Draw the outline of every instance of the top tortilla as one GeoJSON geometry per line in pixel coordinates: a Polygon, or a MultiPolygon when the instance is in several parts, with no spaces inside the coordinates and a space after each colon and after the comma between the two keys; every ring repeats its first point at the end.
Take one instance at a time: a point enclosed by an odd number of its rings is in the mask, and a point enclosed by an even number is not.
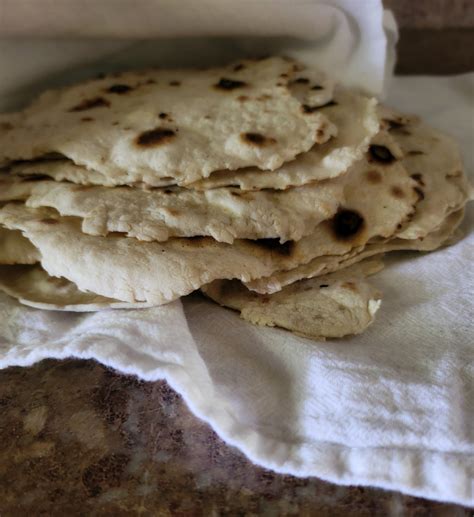
{"type": "Polygon", "coordinates": [[[5,165],[16,160],[30,160],[52,153],[59,153],[90,170],[101,173],[114,185],[143,182],[153,186],[163,185],[163,178],[183,186],[206,177],[216,170],[231,170],[253,166],[265,170],[273,170],[319,143],[325,143],[337,130],[319,108],[332,100],[332,86],[321,74],[287,59],[271,58],[257,61],[246,60],[230,66],[203,70],[157,70],[124,73],[117,76],[94,80],[64,89],[46,92],[21,113],[0,116],[0,163],[5,165]]]}

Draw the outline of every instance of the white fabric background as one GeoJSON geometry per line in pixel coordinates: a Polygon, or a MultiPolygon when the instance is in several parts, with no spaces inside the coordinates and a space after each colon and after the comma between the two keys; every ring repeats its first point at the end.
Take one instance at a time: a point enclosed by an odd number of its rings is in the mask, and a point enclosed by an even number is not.
{"type": "MultiPolygon", "coordinates": [[[[193,412],[210,424],[223,439],[241,449],[252,461],[277,471],[303,476],[313,475],[342,484],[364,484],[394,489],[430,498],[468,504],[473,502],[474,441],[472,420],[473,400],[473,237],[471,220],[465,224],[471,234],[453,247],[427,255],[401,254],[389,259],[387,269],[372,279],[384,293],[384,301],[373,326],[360,337],[323,343],[313,342],[278,329],[259,328],[241,321],[236,314],[196,297],[156,309],[78,314],[46,312],[25,308],[5,296],[0,296],[0,367],[15,365],[26,366],[47,357],[71,357],[94,358],[117,369],[150,380],[165,378],[183,397],[193,412]]],[[[104,69],[104,62],[96,64],[97,58],[107,56],[107,70],[133,62],[136,66],[155,60],[166,62],[177,42],[164,42],[157,53],[155,43],[141,43],[131,47],[125,42],[54,42],[2,41],[0,45],[0,109],[14,106],[47,84],[60,84],[104,69]]],[[[424,115],[428,121],[452,134],[461,142],[469,172],[474,171],[473,74],[451,78],[395,78],[388,99],[396,107],[424,115]]],[[[376,62],[349,52],[354,38],[354,15],[338,26],[350,29],[349,46],[339,45],[341,70],[353,58],[359,67],[345,67],[374,91],[381,90],[384,64],[384,37],[380,35],[380,2],[366,0],[374,8],[362,16],[378,36],[368,43],[368,56],[378,55],[376,62]],[[372,76],[367,66],[378,69],[372,76]]],[[[209,55],[217,60],[242,50],[237,46],[213,56],[213,41],[203,41],[190,60],[209,55]]],[[[312,55],[317,56],[318,45],[313,42],[312,55]]],[[[346,6],[360,4],[347,0],[346,6]]]]}

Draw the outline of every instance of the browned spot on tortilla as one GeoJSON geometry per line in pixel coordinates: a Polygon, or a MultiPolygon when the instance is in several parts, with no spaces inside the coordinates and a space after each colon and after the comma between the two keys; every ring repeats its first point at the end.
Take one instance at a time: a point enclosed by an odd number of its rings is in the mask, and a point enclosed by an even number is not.
{"type": "Polygon", "coordinates": [[[422,151],[418,150],[412,150],[405,153],[408,155],[414,156],[418,155],[422,155],[426,154],[422,151]]]}
{"type": "Polygon", "coordinates": [[[392,186],[391,188],[391,192],[393,196],[399,199],[400,199],[404,198],[406,194],[405,193],[400,187],[396,186],[392,186]]]}
{"type": "Polygon", "coordinates": [[[293,63],[292,70],[295,72],[304,70],[304,66],[300,65],[295,63],[294,65],[293,63]]]}
{"type": "Polygon", "coordinates": [[[244,102],[248,100],[249,98],[248,96],[242,95],[238,97],[237,96],[237,100],[241,102],[244,102]]]}
{"type": "Polygon", "coordinates": [[[174,192],[170,189],[165,189],[164,192],[166,194],[171,194],[174,192]]]}
{"type": "Polygon", "coordinates": [[[50,225],[57,224],[59,221],[55,219],[51,218],[46,218],[41,220],[40,221],[40,222],[46,224],[50,225]]]}
{"type": "Polygon", "coordinates": [[[248,86],[244,81],[226,78],[221,78],[215,85],[214,83],[214,88],[222,90],[233,90],[237,88],[240,88],[248,86]]]}
{"type": "Polygon", "coordinates": [[[319,288],[325,288],[329,287],[329,284],[321,284],[320,283],[319,288]]]}
{"type": "Polygon", "coordinates": [[[457,178],[462,176],[462,172],[461,170],[457,170],[455,171],[447,174],[446,177],[450,177],[457,178]]]}
{"type": "Polygon", "coordinates": [[[353,210],[347,209],[340,209],[334,217],[332,221],[332,228],[336,237],[343,240],[347,240],[353,238],[361,232],[365,225],[364,219],[361,214],[353,210]]]}
{"type": "Polygon", "coordinates": [[[133,90],[133,88],[127,84],[123,84],[117,83],[118,84],[111,85],[107,90],[107,92],[117,94],[125,94],[132,90],[133,90]]]}
{"type": "Polygon", "coordinates": [[[74,186],[73,189],[75,191],[86,191],[90,189],[90,186],[86,185],[76,185],[78,186],[74,186]]]}
{"type": "Polygon", "coordinates": [[[370,183],[375,184],[380,183],[382,180],[382,175],[379,171],[375,170],[368,170],[366,174],[367,178],[370,183]]]}
{"type": "Polygon", "coordinates": [[[418,196],[419,200],[420,201],[424,199],[425,197],[425,195],[423,191],[420,187],[416,186],[417,187],[413,187],[414,190],[418,196]]]}
{"type": "Polygon", "coordinates": [[[385,164],[391,163],[397,159],[395,157],[387,147],[382,145],[372,144],[369,148],[369,161],[374,161],[385,164]]]}
{"type": "Polygon", "coordinates": [[[153,84],[156,84],[156,81],[155,80],[150,78],[151,79],[149,79],[144,83],[149,85],[153,84]]]}
{"type": "Polygon", "coordinates": [[[400,230],[403,226],[403,224],[402,223],[398,223],[397,225],[397,229],[400,230]]]}
{"type": "Polygon", "coordinates": [[[294,241],[287,241],[283,244],[281,244],[278,238],[263,238],[265,239],[260,239],[249,241],[255,245],[266,250],[273,252],[273,251],[280,255],[285,256],[289,256],[292,254],[294,247],[294,241]]]}
{"type": "Polygon", "coordinates": [[[262,147],[271,144],[276,143],[276,140],[273,138],[269,138],[259,133],[249,132],[240,134],[241,140],[248,144],[262,147]]]}
{"type": "Polygon", "coordinates": [[[348,281],[348,282],[343,283],[341,286],[348,289],[353,290],[351,291],[357,292],[357,289],[355,283],[353,282],[348,281]]]}
{"type": "Polygon", "coordinates": [[[312,86],[311,89],[312,90],[319,90],[324,89],[323,86],[319,85],[315,84],[317,85],[312,86]]]}
{"type": "Polygon", "coordinates": [[[314,106],[312,106],[305,104],[302,105],[302,111],[307,114],[310,114],[315,112],[319,110],[320,109],[332,106],[337,105],[337,102],[331,100],[326,103],[322,105],[314,106]]]}
{"type": "Polygon", "coordinates": [[[387,124],[388,128],[388,130],[397,130],[402,128],[406,125],[400,121],[402,120],[384,119],[383,118],[383,122],[384,122],[387,124]]]}
{"type": "Polygon", "coordinates": [[[89,122],[94,120],[94,118],[90,117],[84,117],[80,119],[83,122],[89,122]]]}
{"type": "Polygon", "coordinates": [[[422,186],[425,186],[425,184],[423,180],[423,177],[421,173],[415,173],[410,176],[413,179],[422,186]]]}
{"type": "Polygon", "coordinates": [[[115,121],[111,123],[113,124],[111,125],[115,126],[119,125],[119,122],[117,121],[115,121]]]}
{"type": "Polygon", "coordinates": [[[292,81],[292,83],[301,84],[309,84],[310,80],[308,78],[304,77],[299,77],[292,81]]]}
{"type": "Polygon", "coordinates": [[[0,125],[0,129],[6,131],[12,130],[14,127],[11,123],[7,122],[1,122],[0,125]]]}
{"type": "Polygon", "coordinates": [[[235,191],[231,191],[231,195],[233,196],[240,197],[241,195],[240,193],[235,191]]]}
{"type": "Polygon", "coordinates": [[[181,82],[176,80],[173,80],[169,82],[169,85],[172,86],[180,86],[181,84],[181,82]]]}
{"type": "Polygon", "coordinates": [[[268,100],[272,99],[272,96],[268,94],[263,94],[256,99],[260,101],[268,100]]]}
{"type": "Polygon", "coordinates": [[[174,130],[167,128],[163,128],[159,127],[151,130],[146,131],[140,134],[136,139],[136,144],[143,147],[150,147],[170,142],[174,138],[177,136],[174,130]]]}
{"type": "Polygon", "coordinates": [[[287,73],[283,73],[279,75],[281,76],[280,77],[284,78],[288,78],[289,77],[287,73]]]}
{"type": "Polygon", "coordinates": [[[164,119],[168,117],[168,114],[163,112],[162,111],[159,115],[160,120],[161,119],[164,119]]]}
{"type": "Polygon", "coordinates": [[[266,304],[270,302],[270,298],[268,296],[264,296],[260,298],[260,300],[262,304],[266,304]]]}
{"type": "Polygon", "coordinates": [[[241,64],[243,63],[238,63],[240,64],[236,64],[233,68],[233,71],[237,71],[236,72],[241,70],[245,68],[245,65],[241,64]]]}
{"type": "Polygon", "coordinates": [[[109,107],[111,102],[101,97],[96,97],[91,99],[86,99],[68,111],[72,112],[76,112],[103,107],[109,107]]]}

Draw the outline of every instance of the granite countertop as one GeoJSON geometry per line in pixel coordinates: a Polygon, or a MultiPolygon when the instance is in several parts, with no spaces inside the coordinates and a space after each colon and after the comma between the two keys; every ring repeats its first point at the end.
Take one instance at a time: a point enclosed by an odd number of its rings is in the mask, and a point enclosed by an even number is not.
{"type": "MultiPolygon", "coordinates": [[[[439,503],[371,488],[337,486],[314,478],[304,479],[280,475],[253,465],[237,450],[224,444],[208,426],[192,415],[178,395],[163,382],[144,382],[112,371],[92,361],[67,360],[61,361],[46,360],[30,368],[10,368],[0,372],[0,513],[1,517],[27,515],[162,515],[185,516],[231,515],[374,516],[468,516],[470,511],[459,506],[439,503]]],[[[402,29],[398,69],[402,73],[459,73],[474,69],[474,29],[438,31],[402,29]]]]}
{"type": "Polygon", "coordinates": [[[69,360],[65,361],[46,360],[30,368],[9,368],[0,374],[0,441],[0,516],[36,515],[160,515],[167,516],[255,515],[382,516],[468,516],[469,511],[453,505],[437,503],[371,488],[341,487],[312,478],[304,479],[279,475],[253,465],[237,450],[224,444],[208,426],[193,416],[178,395],[163,382],[145,382],[112,371],[92,361],[69,360]]]}

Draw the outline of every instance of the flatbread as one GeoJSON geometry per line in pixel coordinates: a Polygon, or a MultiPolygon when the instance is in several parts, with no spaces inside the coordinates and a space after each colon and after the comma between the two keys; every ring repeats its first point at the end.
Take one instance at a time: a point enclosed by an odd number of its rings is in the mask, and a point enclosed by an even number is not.
{"type": "Polygon", "coordinates": [[[1,226],[0,227],[0,264],[34,264],[40,260],[40,255],[37,249],[33,246],[29,240],[24,237],[20,231],[16,230],[10,230],[1,226]]]}
{"type": "Polygon", "coordinates": [[[444,219],[451,213],[460,209],[468,200],[473,198],[473,189],[469,184],[463,170],[459,147],[450,137],[418,121],[407,121],[403,126],[400,122],[390,132],[402,148],[404,155],[403,162],[413,178],[418,182],[420,190],[423,194],[423,198],[417,205],[417,210],[407,226],[396,236],[405,239],[417,239],[425,236],[441,225],[444,219]]]}
{"type": "MultiPolygon", "coordinates": [[[[214,172],[210,177],[191,184],[189,188],[200,189],[206,189],[227,186],[237,186],[243,190],[256,190],[265,188],[284,189],[330,178],[334,178],[346,172],[349,167],[358,160],[362,158],[368,147],[369,143],[379,130],[379,119],[377,113],[377,101],[339,88],[334,95],[334,104],[329,105],[324,108],[324,113],[328,118],[338,129],[337,135],[324,144],[315,146],[309,151],[298,156],[293,160],[282,165],[277,171],[262,171],[256,168],[249,168],[233,172],[225,171],[214,172]]],[[[401,157],[401,152],[394,142],[390,142],[391,151],[396,157],[401,157]]]]}
{"type": "MultiPolygon", "coordinates": [[[[42,267],[52,276],[62,276],[77,284],[80,290],[92,291],[107,297],[129,302],[144,301],[155,304],[166,303],[186,294],[215,279],[239,279],[245,282],[283,270],[290,270],[319,256],[348,253],[355,245],[362,245],[375,236],[388,237],[413,212],[413,205],[418,197],[413,189],[414,181],[408,175],[401,162],[393,157],[382,162],[376,160],[372,149],[366,158],[356,164],[348,175],[344,190],[346,203],[331,220],[322,223],[309,235],[296,242],[290,241],[280,245],[277,239],[235,240],[232,246],[204,237],[196,239],[183,239],[175,238],[163,243],[143,242],[113,234],[106,237],[84,235],[81,231],[81,220],[77,218],[61,217],[52,209],[41,208],[35,209],[16,204],[7,205],[0,210],[0,224],[19,230],[40,250],[42,267]],[[364,197],[359,194],[368,190],[364,197]],[[376,171],[377,181],[373,180],[376,171]]],[[[378,154],[385,148],[382,144],[388,135],[380,135],[378,154]]]]}
{"type": "Polygon", "coordinates": [[[364,278],[379,271],[384,266],[379,259],[363,262],[339,272],[313,279],[305,280],[295,283],[272,295],[260,295],[247,289],[239,281],[216,281],[201,289],[205,294],[219,304],[239,311],[242,318],[254,324],[280,327],[313,339],[336,338],[361,333],[373,322],[374,316],[381,304],[380,295],[364,278]]]}
{"type": "MultiPolygon", "coordinates": [[[[390,238],[394,242],[372,242],[370,247],[364,251],[364,243],[358,242],[350,249],[327,254],[335,257],[315,257],[310,261],[297,267],[291,271],[285,270],[275,273],[266,278],[260,278],[246,283],[247,287],[260,293],[272,293],[291,283],[304,278],[311,278],[325,272],[327,264],[335,264],[335,268],[343,267],[343,255],[349,253],[361,260],[365,257],[378,253],[396,250],[415,250],[426,251],[436,249],[450,236],[445,234],[445,228],[452,232],[458,225],[462,216],[462,208],[472,196],[472,190],[463,172],[457,146],[446,136],[422,124],[418,120],[400,117],[390,132],[405,150],[405,155],[402,161],[406,167],[412,180],[416,182],[415,188],[420,200],[416,204],[416,209],[390,238]],[[443,238],[434,237],[439,229],[443,238]]],[[[370,204],[367,189],[360,189],[366,193],[366,202],[370,204]]],[[[362,195],[358,201],[364,200],[362,195]]]]}
{"type": "Polygon", "coordinates": [[[246,288],[261,294],[270,294],[275,293],[289,285],[304,279],[308,279],[341,270],[370,257],[393,251],[417,251],[426,252],[433,251],[445,245],[451,244],[461,237],[456,232],[464,216],[464,210],[462,209],[449,215],[440,228],[424,237],[409,240],[395,238],[379,242],[370,242],[364,246],[356,247],[348,253],[339,255],[331,255],[318,257],[292,270],[277,272],[267,277],[260,278],[245,283],[246,288]]]}
{"type": "Polygon", "coordinates": [[[202,70],[156,70],[123,73],[117,76],[94,80],[60,90],[46,92],[20,114],[0,116],[0,163],[6,164],[16,160],[31,160],[53,152],[62,154],[77,164],[106,175],[114,185],[128,184],[140,181],[156,187],[164,178],[182,185],[204,178],[216,170],[254,166],[266,170],[273,170],[311,148],[316,143],[324,143],[337,131],[319,108],[332,99],[332,84],[319,73],[282,57],[256,61],[247,60],[225,67],[202,70]]]}
{"type": "Polygon", "coordinates": [[[39,265],[0,265],[0,291],[5,293],[17,299],[20,303],[32,307],[45,310],[56,310],[76,312],[88,312],[109,309],[128,309],[145,308],[151,305],[140,303],[128,303],[110,299],[91,293],[80,291],[75,284],[63,278],[50,277],[39,265]]]}
{"type": "Polygon", "coordinates": [[[278,238],[282,244],[289,240],[298,240],[312,232],[319,223],[333,216],[344,201],[344,190],[342,182],[334,181],[321,182],[285,191],[273,191],[243,192],[239,189],[219,188],[206,191],[191,191],[183,188],[146,190],[126,187],[88,187],[52,181],[22,181],[20,177],[6,176],[0,194],[0,201],[26,200],[26,205],[33,208],[44,207],[54,208],[62,215],[79,217],[83,219],[82,230],[86,234],[107,236],[110,232],[121,232],[127,236],[146,241],[165,241],[172,237],[211,236],[217,241],[231,243],[237,238],[249,239],[278,238]]]}

